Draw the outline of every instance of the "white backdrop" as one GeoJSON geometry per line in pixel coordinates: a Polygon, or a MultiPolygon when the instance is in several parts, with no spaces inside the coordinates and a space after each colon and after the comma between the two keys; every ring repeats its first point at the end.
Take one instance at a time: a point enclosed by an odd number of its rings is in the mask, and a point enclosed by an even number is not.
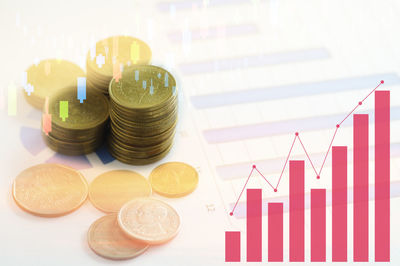
{"type": "MultiPolygon", "coordinates": [[[[382,89],[391,89],[392,119],[392,152],[391,171],[392,189],[398,191],[400,156],[399,148],[400,68],[400,1],[353,1],[234,0],[93,1],[4,1],[0,2],[1,55],[0,74],[1,149],[0,200],[0,265],[107,265],[111,264],[170,265],[224,265],[224,230],[242,230],[242,260],[245,260],[245,224],[243,219],[228,216],[229,211],[247,176],[225,176],[220,170],[233,166],[243,168],[259,162],[268,166],[260,170],[275,184],[294,131],[306,132],[301,137],[312,155],[326,151],[336,122],[330,127],[320,122],[344,115],[384,78],[389,81],[382,89]],[[120,262],[109,261],[96,256],[86,244],[86,232],[92,222],[103,215],[88,202],[75,212],[64,217],[49,219],[35,217],[20,210],[12,200],[11,185],[16,175],[25,168],[54,158],[54,152],[42,146],[38,138],[40,113],[28,105],[18,89],[16,116],[9,116],[7,110],[10,84],[20,85],[22,73],[32,64],[46,58],[58,58],[70,60],[85,68],[86,53],[97,40],[120,34],[132,35],[144,40],[150,45],[153,55],[152,63],[169,68],[178,82],[180,102],[179,124],[174,148],[163,161],[184,161],[197,167],[200,172],[199,188],[188,197],[177,199],[164,199],[176,208],[182,216],[182,228],[177,238],[165,245],[151,248],[137,259],[120,262]],[[279,133],[253,137],[248,130],[238,139],[232,140],[219,129],[233,129],[262,124],[278,129],[279,133]],[[232,98],[230,92],[253,92],[263,88],[265,99],[248,101],[232,98]],[[318,82],[329,82],[310,93],[300,89],[297,84],[314,84],[318,82]],[[226,105],[223,101],[210,108],[215,93],[223,99],[240,103],[226,105]],[[337,82],[333,89],[326,91],[333,82],[337,82]],[[220,137],[216,143],[212,141],[212,136],[220,137]],[[276,160],[278,167],[271,167],[276,160]],[[279,123],[286,120],[288,126],[279,123]]],[[[98,174],[111,169],[131,169],[146,175],[160,162],[149,166],[135,167],[116,162],[103,164],[94,153],[87,157],[82,172],[89,182],[98,174]]],[[[393,196],[391,200],[391,250],[393,266],[400,264],[398,219],[400,198],[393,196]]],[[[318,183],[306,162],[306,189],[318,187],[330,189],[330,164],[325,168],[321,179],[318,183]]],[[[335,145],[352,145],[352,130],[350,124],[341,130],[335,141],[335,145]]],[[[256,174],[249,183],[249,187],[262,187],[266,199],[271,198],[271,190],[256,174]]],[[[370,261],[374,260],[373,204],[370,200],[370,261]]],[[[327,211],[327,260],[331,260],[330,244],[331,238],[330,207],[327,211]]],[[[352,205],[349,203],[349,260],[352,261],[352,205]]],[[[309,248],[309,211],[306,209],[306,261],[310,261],[309,248]]],[[[279,192],[272,196],[287,197],[288,175],[285,174],[279,192]]],[[[285,258],[288,262],[288,215],[285,213],[285,258]]],[[[361,113],[373,108],[373,97],[360,108],[361,113]]],[[[266,231],[265,216],[263,258],[267,258],[266,231]]],[[[294,155],[303,156],[300,147],[294,147],[294,155]]],[[[317,155],[315,163],[318,169],[322,162],[317,155]]],[[[373,183],[373,160],[369,179],[373,183]]],[[[349,188],[352,180],[351,165],[349,171],[349,188]]],[[[369,135],[373,145],[373,126],[369,135]]]]}

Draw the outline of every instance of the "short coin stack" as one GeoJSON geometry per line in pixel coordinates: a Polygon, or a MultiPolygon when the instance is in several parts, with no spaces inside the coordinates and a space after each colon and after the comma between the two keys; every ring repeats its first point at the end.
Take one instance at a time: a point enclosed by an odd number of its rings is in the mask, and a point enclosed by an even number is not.
{"type": "Polygon", "coordinates": [[[87,88],[90,90],[95,90],[103,93],[107,95],[109,84],[112,78],[119,76],[122,68],[131,65],[147,64],[150,62],[152,53],[148,45],[139,39],[127,36],[114,36],[97,42],[95,47],[90,50],[87,55],[87,88]]]}
{"type": "Polygon", "coordinates": [[[177,119],[177,105],[178,101],[176,87],[176,83],[172,75],[167,71],[160,67],[148,65],[126,67],[122,73],[122,77],[118,81],[114,79],[110,82],[109,91],[111,108],[110,115],[111,123],[110,127],[111,129],[108,141],[110,153],[117,159],[125,163],[137,165],[149,164],[159,160],[165,156],[171,148],[173,141],[177,119]]]}
{"type": "MultiPolygon", "coordinates": [[[[51,131],[47,134],[43,134],[45,141],[49,147],[57,152],[68,155],[80,155],[90,153],[94,151],[104,143],[108,123],[109,113],[109,105],[106,96],[100,93],[92,91],[87,91],[86,99],[82,104],[77,98],[77,88],[74,86],[61,91],[51,97],[48,104],[48,110],[44,110],[44,113],[48,111],[51,116],[51,131]],[[67,102],[67,110],[60,113],[60,106],[61,102],[67,102]]],[[[44,125],[42,120],[42,126],[44,125]]]]}

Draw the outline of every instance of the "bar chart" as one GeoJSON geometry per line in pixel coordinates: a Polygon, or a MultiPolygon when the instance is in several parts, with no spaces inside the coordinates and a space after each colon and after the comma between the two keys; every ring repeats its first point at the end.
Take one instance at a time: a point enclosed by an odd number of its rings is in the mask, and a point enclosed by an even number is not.
{"type": "Polygon", "coordinates": [[[309,257],[312,262],[327,262],[327,231],[332,233],[331,242],[331,261],[336,262],[365,262],[371,260],[378,262],[390,262],[390,90],[377,90],[383,83],[383,79],[365,98],[358,102],[354,109],[337,125],[323,162],[319,171],[315,168],[301,139],[300,134],[296,132],[277,184],[273,185],[259,170],[256,165],[252,165],[250,173],[236,202],[230,214],[232,217],[242,195],[246,190],[246,250],[245,261],[241,253],[241,231],[225,231],[225,262],[249,261],[263,261],[262,254],[263,249],[267,250],[267,262],[305,262],[305,250],[311,251],[309,257]],[[264,202],[262,198],[262,189],[245,187],[254,172],[258,172],[272,190],[277,192],[283,173],[288,168],[289,174],[289,200],[285,202],[267,202],[267,218],[268,228],[264,231],[262,227],[262,211],[264,202]],[[314,178],[305,175],[305,164],[309,162],[318,180],[319,179],[326,160],[331,160],[332,170],[331,191],[327,192],[326,188],[314,188],[306,189],[307,178],[314,178]],[[333,145],[335,137],[343,121],[352,119],[353,143],[339,146],[333,145]],[[356,113],[359,106],[373,95],[375,99],[374,112],[374,133],[370,134],[369,122],[369,114],[360,114],[356,113]],[[297,141],[304,150],[305,160],[290,160],[291,150],[297,141]],[[370,173],[370,152],[369,143],[371,134],[374,138],[374,173],[370,173]],[[368,217],[370,211],[374,213],[374,243],[370,243],[369,232],[370,226],[368,217]],[[309,225],[305,224],[305,194],[310,194],[309,225]],[[288,204],[289,220],[288,228],[284,227],[284,204],[288,204]],[[374,183],[374,198],[375,204],[370,206],[370,178],[374,183]],[[353,212],[352,228],[348,228],[348,211],[353,212]],[[350,210],[348,195],[349,187],[353,193],[353,203],[350,210]],[[327,215],[327,196],[331,197],[331,213],[327,215]],[[352,174],[348,170],[348,162],[351,156],[353,160],[352,174]],[[327,216],[332,218],[331,231],[327,229],[327,216]],[[310,247],[305,247],[305,237],[308,233],[310,238],[310,247]],[[288,229],[288,243],[284,243],[284,233],[288,229]],[[288,247],[288,258],[284,258],[284,245],[288,247]],[[267,237],[267,247],[262,247],[263,237],[267,237]],[[374,254],[369,255],[370,245],[374,245],[374,254]],[[351,259],[348,253],[349,248],[353,249],[351,259]],[[348,149],[351,144],[353,149],[348,149]]]}

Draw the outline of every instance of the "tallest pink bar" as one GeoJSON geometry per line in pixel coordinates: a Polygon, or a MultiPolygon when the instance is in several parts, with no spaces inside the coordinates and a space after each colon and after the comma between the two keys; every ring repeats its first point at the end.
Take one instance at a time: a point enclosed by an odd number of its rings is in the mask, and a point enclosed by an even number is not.
{"type": "Polygon", "coordinates": [[[376,91],[375,94],[375,261],[381,261],[386,262],[390,261],[390,91],[376,91]]]}

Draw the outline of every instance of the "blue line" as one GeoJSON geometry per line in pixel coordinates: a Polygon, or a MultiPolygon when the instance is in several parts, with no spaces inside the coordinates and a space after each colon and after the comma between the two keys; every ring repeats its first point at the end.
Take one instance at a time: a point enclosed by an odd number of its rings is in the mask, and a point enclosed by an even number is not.
{"type": "Polygon", "coordinates": [[[315,95],[327,93],[331,93],[343,91],[358,90],[375,87],[381,79],[385,81],[384,86],[396,85],[400,84],[400,77],[394,73],[386,73],[384,74],[377,74],[365,76],[345,78],[336,80],[331,80],[318,82],[297,84],[260,88],[250,89],[213,94],[194,96],[191,97],[191,101],[196,108],[200,109],[224,106],[229,105],[240,104],[273,100],[303,96],[315,95]]]}
{"type": "MultiPolygon", "coordinates": [[[[190,63],[181,64],[180,68],[183,74],[188,75],[230,70],[242,68],[257,67],[272,65],[305,61],[326,59],[330,57],[329,52],[323,48],[317,48],[315,49],[309,49],[294,51],[260,55],[243,56],[232,58],[216,59],[190,63]]],[[[209,95],[213,97],[216,95],[209,95]]]]}

